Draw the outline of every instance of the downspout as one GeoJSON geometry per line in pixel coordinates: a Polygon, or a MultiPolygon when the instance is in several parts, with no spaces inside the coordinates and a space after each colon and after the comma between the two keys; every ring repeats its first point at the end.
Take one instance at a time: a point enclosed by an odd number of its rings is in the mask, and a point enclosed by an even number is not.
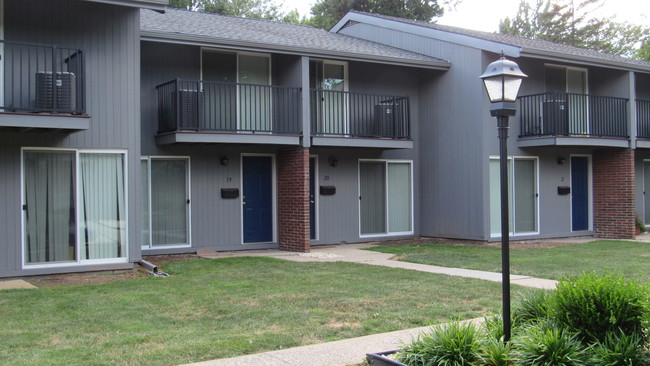
{"type": "Polygon", "coordinates": [[[158,277],[169,277],[170,275],[164,272],[160,271],[159,270],[157,266],[149,262],[142,259],[140,261],[136,262],[138,264],[149,271],[147,271],[151,276],[158,277]]]}

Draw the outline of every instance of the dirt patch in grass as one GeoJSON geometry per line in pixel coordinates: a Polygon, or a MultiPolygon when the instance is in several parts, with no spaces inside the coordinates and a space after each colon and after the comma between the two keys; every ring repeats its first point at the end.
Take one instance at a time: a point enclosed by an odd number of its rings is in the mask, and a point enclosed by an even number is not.
{"type": "Polygon", "coordinates": [[[137,278],[147,276],[146,272],[135,270],[112,271],[92,272],[81,273],[59,274],[54,275],[38,276],[26,278],[24,280],[39,288],[63,286],[71,286],[107,283],[137,278]]]}
{"type": "MultiPolygon", "coordinates": [[[[38,276],[24,278],[24,280],[39,288],[63,286],[72,286],[92,284],[100,284],[126,280],[148,276],[149,275],[145,269],[137,265],[133,270],[107,271],[62,274],[38,276]]],[[[194,254],[190,253],[188,254],[176,254],[166,255],[144,256],[143,259],[154,264],[164,271],[164,265],[174,262],[200,258],[194,254]]]]}

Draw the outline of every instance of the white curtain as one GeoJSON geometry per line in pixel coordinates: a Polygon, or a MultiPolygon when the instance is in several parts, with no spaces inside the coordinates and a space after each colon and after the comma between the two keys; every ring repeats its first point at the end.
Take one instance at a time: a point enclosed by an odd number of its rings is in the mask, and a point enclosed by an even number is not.
{"type": "Polygon", "coordinates": [[[26,263],[38,263],[68,261],[75,260],[75,211],[74,196],[75,154],[71,152],[41,152],[32,151],[24,153],[25,216],[25,227],[26,263]]]}
{"type": "Polygon", "coordinates": [[[389,220],[388,227],[388,232],[408,232],[412,230],[411,187],[411,171],[409,163],[388,163],[387,178],[388,176],[388,188],[387,192],[388,200],[388,216],[389,220]]]}
{"type": "Polygon", "coordinates": [[[81,239],[80,252],[81,259],[100,259],[125,257],[126,229],[125,185],[124,176],[124,154],[105,154],[83,153],[80,156],[80,181],[81,185],[80,212],[81,239]]]}

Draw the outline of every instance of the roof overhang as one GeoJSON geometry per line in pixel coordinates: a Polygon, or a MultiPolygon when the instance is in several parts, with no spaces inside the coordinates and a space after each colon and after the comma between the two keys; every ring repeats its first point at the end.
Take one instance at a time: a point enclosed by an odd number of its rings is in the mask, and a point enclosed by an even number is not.
{"type": "Polygon", "coordinates": [[[569,55],[564,53],[542,50],[526,48],[523,48],[521,52],[521,57],[524,57],[540,59],[551,61],[555,61],[577,63],[581,65],[603,67],[628,71],[633,71],[637,72],[650,73],[650,66],[636,65],[628,63],[615,61],[616,60],[607,61],[600,59],[591,57],[575,55],[569,55]]]}
{"type": "Polygon", "coordinates": [[[286,54],[314,57],[323,57],[342,60],[375,63],[418,68],[440,70],[448,70],[451,66],[450,62],[432,60],[428,61],[412,60],[395,57],[388,57],[365,55],[355,53],[297,47],[229,39],[190,34],[162,32],[161,31],[141,30],[141,40],[148,41],[169,43],[200,46],[205,47],[216,47],[220,48],[286,54]]]}
{"type": "Polygon", "coordinates": [[[419,25],[353,12],[349,12],[329,31],[338,32],[350,21],[361,22],[379,27],[386,28],[420,36],[428,37],[483,50],[489,52],[500,54],[502,49],[506,56],[514,58],[525,57],[555,61],[578,63],[582,65],[587,65],[639,72],[650,73],[650,66],[639,65],[613,60],[607,60],[594,57],[585,56],[518,46],[479,38],[474,36],[456,33],[444,30],[434,29],[419,25]]]}
{"type": "Polygon", "coordinates": [[[168,2],[167,0],[84,0],[86,1],[124,6],[143,8],[159,11],[163,11],[166,9],[168,2]]]}
{"type": "Polygon", "coordinates": [[[459,44],[500,54],[502,49],[506,56],[516,58],[520,57],[521,48],[506,44],[489,41],[478,38],[446,31],[435,29],[413,24],[353,12],[349,12],[329,31],[337,33],[350,21],[361,22],[375,26],[404,32],[419,36],[430,37],[436,39],[443,39],[447,42],[459,44]]]}

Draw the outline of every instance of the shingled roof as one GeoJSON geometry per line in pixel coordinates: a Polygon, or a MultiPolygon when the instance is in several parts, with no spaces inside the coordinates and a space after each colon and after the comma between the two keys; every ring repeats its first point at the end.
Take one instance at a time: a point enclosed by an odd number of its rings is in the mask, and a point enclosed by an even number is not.
{"type": "Polygon", "coordinates": [[[485,32],[438,24],[383,15],[354,11],[350,11],[333,29],[333,31],[340,29],[350,20],[357,21],[362,21],[354,15],[365,17],[370,17],[397,22],[454,34],[471,37],[477,39],[520,48],[521,56],[538,57],[551,57],[562,58],[584,62],[587,61],[614,65],[620,67],[625,67],[626,65],[632,69],[641,69],[646,71],[650,71],[650,62],[646,62],[612,55],[583,48],[565,45],[547,41],[531,39],[516,36],[485,32]]]}
{"type": "Polygon", "coordinates": [[[451,66],[448,61],[341,34],[334,33],[308,26],[266,20],[236,17],[174,9],[168,9],[164,14],[147,10],[141,10],[141,35],[143,40],[173,40],[183,43],[222,46],[285,53],[376,62],[437,69],[447,69],[451,66]]]}

